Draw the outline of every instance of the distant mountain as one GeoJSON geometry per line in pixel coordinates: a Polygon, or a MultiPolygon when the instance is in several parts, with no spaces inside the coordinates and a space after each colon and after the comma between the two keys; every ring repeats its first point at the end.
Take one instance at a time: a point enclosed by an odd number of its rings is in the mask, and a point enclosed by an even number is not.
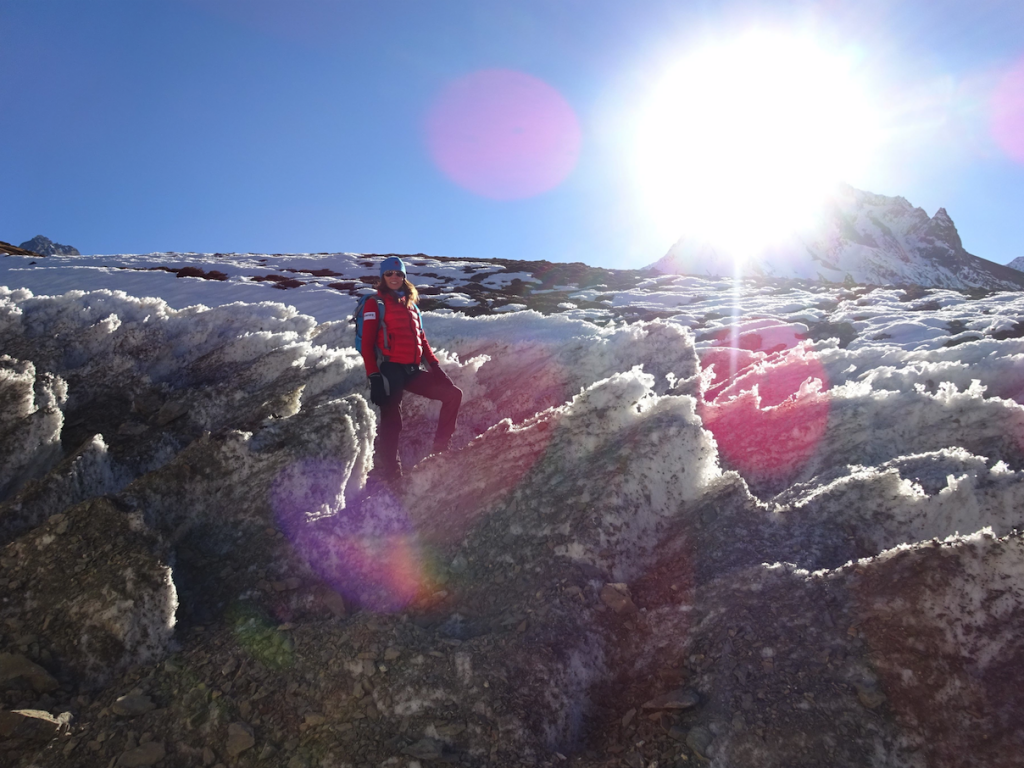
{"type": "Polygon", "coordinates": [[[1005,265],[1009,268],[1024,272],[1024,257],[1019,257],[1005,265]]]}
{"type": "Polygon", "coordinates": [[[74,247],[55,243],[45,236],[39,235],[28,241],[21,243],[19,247],[45,256],[62,255],[60,256],[80,255],[79,251],[74,247]]]}
{"type": "MultiPolygon", "coordinates": [[[[954,223],[943,207],[932,218],[902,197],[887,197],[842,185],[829,202],[817,226],[763,252],[744,264],[743,276],[780,277],[879,285],[918,285],[935,288],[1013,290],[1024,290],[1024,272],[974,256],[964,249],[954,223]]],[[[684,237],[675,244],[663,258],[650,267],[662,273],[710,276],[730,276],[736,269],[731,256],[707,242],[684,237]]]]}

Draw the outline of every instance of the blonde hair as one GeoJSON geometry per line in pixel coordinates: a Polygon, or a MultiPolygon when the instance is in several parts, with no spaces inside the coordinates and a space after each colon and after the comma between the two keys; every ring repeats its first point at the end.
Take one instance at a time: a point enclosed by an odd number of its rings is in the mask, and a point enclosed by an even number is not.
{"type": "Polygon", "coordinates": [[[391,294],[395,296],[396,300],[408,306],[417,304],[419,299],[419,294],[416,288],[407,278],[403,277],[403,281],[402,290],[404,290],[404,295],[400,296],[388,287],[386,282],[382,277],[379,281],[377,289],[382,295],[391,294]]]}

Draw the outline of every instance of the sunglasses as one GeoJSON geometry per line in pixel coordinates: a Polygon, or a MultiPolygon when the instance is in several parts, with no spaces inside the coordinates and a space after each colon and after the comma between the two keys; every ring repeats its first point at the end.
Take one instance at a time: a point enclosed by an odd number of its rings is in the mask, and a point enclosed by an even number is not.
{"type": "Polygon", "coordinates": [[[383,272],[383,277],[404,276],[404,273],[399,271],[390,270],[383,272]]]}

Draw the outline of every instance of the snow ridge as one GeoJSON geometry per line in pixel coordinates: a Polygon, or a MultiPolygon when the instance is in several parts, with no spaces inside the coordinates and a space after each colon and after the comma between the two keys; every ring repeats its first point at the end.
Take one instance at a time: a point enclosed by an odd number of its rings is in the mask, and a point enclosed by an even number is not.
{"type": "MultiPolygon", "coordinates": [[[[475,765],[557,764],[560,754],[596,768],[612,759],[647,764],[681,753],[720,765],[1012,765],[1024,744],[1018,720],[1024,638],[1024,365],[1020,293],[998,293],[971,301],[952,291],[873,290],[660,276],[630,278],[629,288],[560,286],[599,306],[467,316],[449,307],[425,313],[425,325],[444,367],[466,394],[453,452],[426,458],[434,411],[410,397],[402,455],[407,480],[395,488],[368,483],[377,419],[343,313],[353,296],[310,284],[306,296],[317,317],[276,301],[241,302],[234,290],[265,298],[278,290],[240,280],[210,281],[146,274],[184,299],[188,285],[232,299],[210,306],[98,289],[39,296],[26,288],[0,288],[3,495],[0,500],[0,579],[11,595],[0,607],[0,653],[29,654],[58,681],[50,698],[11,695],[18,706],[75,708],[79,733],[109,764],[140,729],[179,749],[170,760],[188,763],[201,737],[212,752],[241,728],[263,749],[329,765],[357,752],[376,765],[447,758],[475,765]],[[148,686],[159,711],[122,723],[101,714],[136,686],[148,686]],[[653,304],[666,316],[632,323],[605,313],[610,306],[653,304]],[[81,706],[73,696],[92,690],[101,706],[81,706]]],[[[447,267],[424,256],[415,268],[455,293],[485,271],[500,286],[506,267],[447,267]]],[[[946,226],[901,203],[890,210],[889,232],[946,226]]],[[[23,748],[21,763],[60,766],[63,750],[23,748]]],[[[334,256],[332,262],[372,272],[372,259],[334,256]]],[[[317,271],[324,260],[306,256],[295,262],[317,271]]]]}

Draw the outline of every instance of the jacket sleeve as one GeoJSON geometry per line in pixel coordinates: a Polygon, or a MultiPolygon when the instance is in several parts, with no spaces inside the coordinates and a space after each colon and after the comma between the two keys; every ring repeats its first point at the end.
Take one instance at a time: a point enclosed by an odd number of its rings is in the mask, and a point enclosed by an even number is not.
{"type": "Polygon", "coordinates": [[[380,314],[377,300],[369,300],[364,303],[363,312],[362,339],[360,350],[368,377],[375,373],[379,373],[376,351],[376,342],[378,333],[380,314]]]}
{"type": "Polygon", "coordinates": [[[432,365],[439,365],[439,362],[424,334],[423,339],[423,356],[426,361],[432,365]]]}

